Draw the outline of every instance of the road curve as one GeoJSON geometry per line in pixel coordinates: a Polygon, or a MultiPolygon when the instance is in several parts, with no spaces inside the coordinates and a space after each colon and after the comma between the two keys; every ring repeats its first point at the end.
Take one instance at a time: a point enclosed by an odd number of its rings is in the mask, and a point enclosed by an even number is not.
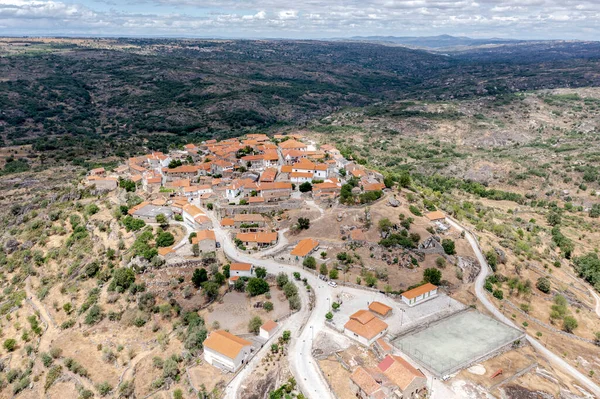
{"type": "MultiPolygon", "coordinates": [[[[309,317],[304,329],[300,330],[302,322],[297,323],[298,329],[292,330],[292,340],[288,352],[292,372],[299,386],[306,397],[317,399],[335,399],[318,365],[311,354],[313,333],[315,335],[324,328],[325,313],[328,311],[332,296],[331,288],[311,273],[302,273],[315,292],[317,292],[315,306],[311,313],[309,309],[308,295],[304,287],[300,284],[298,289],[302,302],[302,309],[293,317],[303,319],[309,317]]],[[[290,273],[301,270],[291,265],[279,263],[271,259],[260,259],[238,251],[227,232],[221,228],[220,224],[212,212],[206,212],[212,222],[216,237],[227,257],[234,261],[247,263],[266,268],[269,273],[274,274],[281,272],[290,273]]],[[[236,398],[244,376],[248,375],[250,370],[244,372],[242,377],[234,379],[226,391],[228,398],[236,398]]],[[[254,366],[257,362],[249,366],[254,366]]]]}
{"type": "MultiPolygon", "coordinates": [[[[481,270],[475,282],[475,288],[476,296],[486,308],[489,311],[498,319],[511,326],[518,328],[512,321],[501,313],[488,298],[483,287],[490,270],[489,266],[474,236],[470,231],[448,217],[447,219],[450,225],[459,231],[464,232],[465,236],[472,248],[481,266],[481,270]]],[[[542,345],[539,341],[527,334],[526,339],[538,352],[546,357],[548,361],[569,374],[580,383],[596,395],[596,397],[600,397],[600,387],[583,374],[560,357],[542,345]]]]}

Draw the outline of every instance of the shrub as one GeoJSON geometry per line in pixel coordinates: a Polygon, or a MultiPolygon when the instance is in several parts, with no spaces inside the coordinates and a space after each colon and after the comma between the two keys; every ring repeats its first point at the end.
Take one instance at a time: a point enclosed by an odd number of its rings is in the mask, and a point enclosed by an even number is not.
{"type": "Polygon", "coordinates": [[[305,267],[313,270],[316,269],[316,260],[314,257],[310,256],[309,256],[305,258],[303,262],[303,266],[305,267]]]}
{"type": "Polygon", "coordinates": [[[436,266],[439,268],[444,268],[446,265],[446,261],[443,257],[440,257],[436,258],[436,266]]]}
{"type": "Polygon", "coordinates": [[[101,397],[102,396],[103,397],[108,395],[112,390],[113,389],[111,385],[106,381],[103,382],[98,384],[96,387],[101,397]]]}
{"type": "Polygon", "coordinates": [[[415,206],[414,205],[410,205],[409,208],[410,212],[414,214],[414,215],[419,217],[423,215],[422,214],[420,210],[415,206]]]}
{"type": "Polygon", "coordinates": [[[545,293],[549,293],[551,289],[551,285],[550,280],[544,277],[539,277],[536,283],[536,287],[541,291],[545,293]]]}
{"type": "Polygon", "coordinates": [[[174,244],[175,240],[174,236],[169,232],[161,231],[156,238],[156,245],[159,247],[166,247],[170,246],[174,244]]]}
{"type": "Polygon", "coordinates": [[[195,269],[192,276],[192,282],[196,288],[199,288],[204,282],[208,281],[208,277],[207,272],[205,269],[195,269]]]}
{"type": "Polygon", "coordinates": [[[327,312],[325,316],[328,321],[331,321],[333,318],[333,314],[331,312],[327,312]]]}
{"type": "Polygon", "coordinates": [[[305,182],[299,185],[299,191],[303,193],[312,191],[312,184],[309,182],[305,182]]]}
{"type": "Polygon", "coordinates": [[[263,305],[263,309],[268,312],[272,311],[274,307],[272,302],[268,301],[265,301],[263,305]]]}
{"type": "Polygon", "coordinates": [[[332,279],[337,279],[339,274],[337,269],[331,269],[329,272],[329,278],[332,279]]]}
{"type": "Polygon", "coordinates": [[[247,283],[246,290],[251,296],[255,296],[263,294],[269,291],[269,287],[268,283],[264,280],[260,278],[250,278],[247,283]]]}
{"type": "Polygon", "coordinates": [[[570,316],[565,316],[563,320],[563,330],[570,333],[574,331],[578,326],[578,322],[577,321],[574,317],[570,316]]]}
{"type": "Polygon", "coordinates": [[[455,244],[453,240],[449,239],[443,239],[442,242],[442,246],[444,250],[445,253],[449,255],[452,255],[456,253],[455,248],[455,244]]]}
{"type": "Polygon", "coordinates": [[[249,322],[248,327],[248,331],[254,333],[254,334],[258,334],[261,327],[263,323],[262,319],[258,316],[254,316],[249,322]]]}
{"type": "Polygon", "coordinates": [[[442,275],[441,271],[435,268],[428,268],[424,270],[423,275],[423,280],[424,282],[428,282],[435,285],[439,285],[442,275]]]}
{"type": "Polygon", "coordinates": [[[133,270],[129,268],[118,268],[113,273],[113,280],[111,283],[113,289],[121,288],[124,290],[128,289],[135,281],[135,274],[133,270]]]}
{"type": "Polygon", "coordinates": [[[282,272],[278,274],[276,278],[277,285],[280,289],[281,288],[288,283],[289,279],[287,274],[283,272],[282,272]]]}
{"type": "Polygon", "coordinates": [[[3,346],[7,351],[12,352],[16,347],[16,340],[11,338],[12,339],[6,339],[3,344],[3,346]]]}
{"type": "Polygon", "coordinates": [[[267,272],[266,268],[262,267],[257,267],[255,270],[256,277],[262,279],[266,278],[267,274],[267,272]]]}
{"type": "Polygon", "coordinates": [[[46,392],[61,375],[62,373],[62,368],[60,365],[56,365],[49,370],[47,374],[46,379],[44,386],[44,389],[46,392]]]}
{"type": "Polygon", "coordinates": [[[493,291],[493,296],[498,299],[502,300],[503,298],[503,291],[498,289],[493,291]]]}
{"type": "Polygon", "coordinates": [[[297,226],[299,230],[309,229],[310,225],[310,219],[301,217],[299,218],[298,219],[297,226]]]}

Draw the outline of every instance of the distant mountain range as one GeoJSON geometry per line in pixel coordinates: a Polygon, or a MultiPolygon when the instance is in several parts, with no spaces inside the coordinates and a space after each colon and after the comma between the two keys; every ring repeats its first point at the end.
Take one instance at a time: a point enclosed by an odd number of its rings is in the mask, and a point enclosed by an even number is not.
{"type": "Polygon", "coordinates": [[[377,42],[384,42],[404,45],[410,47],[437,49],[466,46],[467,47],[495,44],[512,44],[526,42],[525,40],[517,40],[497,38],[483,39],[476,39],[462,36],[441,35],[437,36],[417,37],[374,36],[359,36],[351,37],[350,40],[377,42]]]}

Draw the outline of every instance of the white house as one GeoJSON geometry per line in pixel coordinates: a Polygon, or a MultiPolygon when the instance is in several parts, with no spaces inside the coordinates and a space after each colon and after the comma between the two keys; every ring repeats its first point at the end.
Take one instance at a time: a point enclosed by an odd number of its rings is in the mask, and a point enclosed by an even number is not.
{"type": "Polygon", "coordinates": [[[216,367],[232,372],[236,372],[241,366],[247,362],[252,351],[252,347],[251,342],[222,330],[216,330],[211,332],[203,343],[204,351],[204,358],[207,362],[216,367]]]}
{"type": "Polygon", "coordinates": [[[408,291],[407,291],[402,294],[402,299],[406,304],[410,306],[414,306],[420,303],[433,298],[437,296],[438,287],[430,283],[425,284],[408,291]]]}
{"type": "Polygon", "coordinates": [[[211,222],[204,212],[194,205],[190,204],[185,204],[182,209],[182,215],[185,223],[191,227],[199,230],[208,228],[211,226],[211,222]]]}
{"type": "Polygon", "coordinates": [[[374,314],[367,310],[359,310],[350,316],[349,321],[344,326],[344,334],[366,346],[369,346],[378,339],[384,336],[387,332],[388,324],[376,317],[374,314]]]}
{"type": "Polygon", "coordinates": [[[232,263],[230,266],[230,276],[247,277],[251,277],[253,273],[254,269],[253,265],[252,265],[248,263],[232,263]]]}
{"type": "Polygon", "coordinates": [[[261,326],[259,332],[259,336],[263,338],[268,340],[269,339],[273,336],[278,329],[278,324],[271,320],[269,320],[261,326]]]}

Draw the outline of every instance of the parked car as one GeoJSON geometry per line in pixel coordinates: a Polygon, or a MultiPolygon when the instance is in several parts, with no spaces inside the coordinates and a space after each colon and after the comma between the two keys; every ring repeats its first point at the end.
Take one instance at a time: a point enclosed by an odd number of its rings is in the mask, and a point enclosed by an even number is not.
{"type": "Polygon", "coordinates": [[[336,288],[337,287],[337,283],[333,281],[329,281],[328,284],[330,286],[334,288],[336,288]]]}

